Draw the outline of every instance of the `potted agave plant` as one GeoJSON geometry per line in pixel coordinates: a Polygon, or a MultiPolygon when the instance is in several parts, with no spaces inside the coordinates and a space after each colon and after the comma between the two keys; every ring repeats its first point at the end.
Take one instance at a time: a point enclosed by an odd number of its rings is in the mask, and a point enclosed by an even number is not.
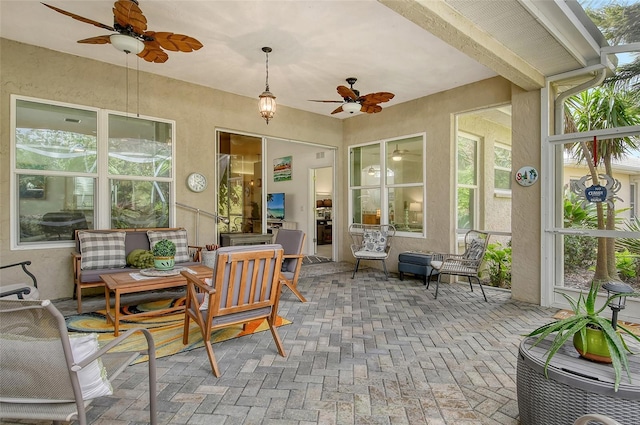
{"type": "Polygon", "coordinates": [[[552,358],[565,343],[572,337],[574,346],[581,356],[590,360],[605,363],[611,363],[615,373],[615,379],[614,390],[617,391],[620,383],[623,369],[631,381],[628,365],[627,353],[633,354],[623,339],[622,334],[628,335],[639,343],[640,337],[622,324],[612,322],[617,321],[615,314],[613,320],[600,315],[612,302],[621,297],[640,296],[640,293],[632,293],[616,294],[609,296],[602,307],[596,309],[596,299],[601,284],[593,281],[586,297],[582,292],[577,299],[562,293],[569,303],[573,311],[572,316],[543,325],[527,335],[537,337],[534,346],[551,334],[555,331],[556,335],[546,355],[546,360],[544,369],[546,377],[548,366],[552,358]]]}
{"type": "Polygon", "coordinates": [[[175,265],[175,259],[176,247],[175,243],[167,239],[163,239],[154,244],[152,251],[154,258],[154,265],[157,270],[172,270],[175,265]]]}

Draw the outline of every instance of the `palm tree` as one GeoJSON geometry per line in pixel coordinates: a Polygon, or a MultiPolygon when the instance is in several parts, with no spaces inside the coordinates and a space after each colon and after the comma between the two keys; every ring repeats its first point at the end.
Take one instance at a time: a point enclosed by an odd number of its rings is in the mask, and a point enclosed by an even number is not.
{"type": "MultiPolygon", "coordinates": [[[[625,5],[612,3],[598,9],[586,8],[585,12],[598,27],[611,45],[627,44],[640,42],[640,3],[637,3],[625,5]]],[[[634,61],[619,68],[614,76],[608,78],[605,83],[636,90],[640,89],[640,56],[636,56],[634,61]]]]}
{"type": "MultiPolygon", "coordinates": [[[[565,105],[566,111],[572,118],[573,124],[578,132],[636,125],[640,125],[640,92],[631,90],[618,90],[612,85],[606,85],[585,91],[568,99],[565,105]]],[[[594,153],[594,142],[582,142],[569,148],[578,162],[585,162],[589,165],[592,181],[595,186],[599,183],[598,166],[604,166],[605,175],[613,176],[613,161],[619,161],[628,156],[631,151],[638,149],[640,142],[636,136],[599,140],[594,153]]],[[[611,238],[598,238],[598,250],[594,280],[601,280],[618,279],[615,260],[615,240],[611,238]]],[[[598,229],[615,230],[615,207],[611,204],[607,204],[605,217],[602,203],[597,203],[598,223],[598,229]]]]}

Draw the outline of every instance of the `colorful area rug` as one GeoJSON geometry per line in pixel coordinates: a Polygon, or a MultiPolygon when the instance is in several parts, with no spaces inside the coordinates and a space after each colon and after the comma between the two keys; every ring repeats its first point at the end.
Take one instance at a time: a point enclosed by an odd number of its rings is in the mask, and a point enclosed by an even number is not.
{"type": "MultiPolygon", "coordinates": [[[[149,329],[153,336],[156,347],[156,359],[203,347],[203,339],[199,328],[191,321],[188,345],[183,345],[182,340],[183,334],[184,312],[154,317],[140,317],[128,319],[123,315],[120,322],[120,334],[131,328],[142,327],[149,329]]],[[[114,339],[113,332],[113,325],[107,324],[104,310],[96,312],[74,315],[65,318],[69,332],[93,332],[98,334],[99,343],[103,345],[114,339]]],[[[212,344],[264,331],[269,329],[266,320],[255,320],[247,324],[244,330],[242,325],[237,325],[213,332],[211,338],[212,344]]],[[[184,304],[184,298],[179,299],[163,300],[123,307],[123,314],[151,311],[184,304]]],[[[144,350],[146,346],[146,341],[142,333],[138,333],[126,339],[113,350],[116,351],[131,351],[144,350]]],[[[292,323],[288,320],[279,316],[275,325],[279,327],[292,323]]],[[[142,356],[133,363],[144,362],[148,360],[148,356],[142,356]]]]}
{"type": "MultiPolygon", "coordinates": [[[[635,334],[640,336],[640,324],[636,324],[636,323],[618,320],[617,324],[618,323],[624,326],[635,334]]],[[[574,315],[573,311],[569,310],[560,310],[552,317],[557,320],[562,320],[566,318],[570,317],[574,315]]]]}

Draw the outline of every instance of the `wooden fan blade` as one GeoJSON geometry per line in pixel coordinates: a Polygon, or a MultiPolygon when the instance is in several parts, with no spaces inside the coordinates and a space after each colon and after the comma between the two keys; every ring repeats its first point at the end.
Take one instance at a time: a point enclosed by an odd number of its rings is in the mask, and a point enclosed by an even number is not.
{"type": "Polygon", "coordinates": [[[112,27],[101,23],[66,11],[50,5],[45,3],[41,3],[49,8],[62,14],[70,17],[79,21],[93,25],[97,27],[105,29],[111,31],[117,31],[112,27]]]}
{"type": "Polygon", "coordinates": [[[387,92],[378,92],[374,93],[371,93],[360,97],[359,100],[361,100],[365,103],[372,104],[376,104],[386,102],[394,98],[394,94],[387,92]]]}
{"type": "Polygon", "coordinates": [[[381,111],[382,107],[376,104],[371,104],[363,103],[361,108],[361,112],[370,113],[377,113],[381,111]]]}
{"type": "Polygon", "coordinates": [[[339,100],[307,100],[310,101],[316,102],[329,103],[343,103],[345,102],[341,100],[337,101],[339,100]]]}
{"type": "Polygon", "coordinates": [[[142,52],[139,53],[138,56],[149,62],[158,63],[165,63],[168,59],[168,53],[164,52],[158,43],[154,41],[144,41],[145,47],[142,52]]]}
{"type": "Polygon", "coordinates": [[[354,92],[350,88],[341,85],[337,87],[337,91],[343,99],[344,98],[350,98],[353,100],[357,100],[358,98],[354,92]]]}
{"type": "Polygon", "coordinates": [[[337,108],[333,111],[330,113],[333,114],[339,113],[343,111],[342,104],[341,106],[337,108]]]}
{"type": "Polygon", "coordinates": [[[146,18],[137,4],[130,0],[117,0],[114,4],[113,13],[115,22],[123,28],[128,28],[129,26],[138,34],[142,34],[147,28],[147,22],[146,18]]]}
{"type": "Polygon", "coordinates": [[[109,44],[111,43],[109,35],[101,35],[103,36],[98,36],[85,39],[76,41],[79,43],[92,44],[109,44]]]}
{"type": "Polygon", "coordinates": [[[151,37],[164,49],[171,51],[191,52],[199,49],[204,46],[195,38],[186,35],[167,32],[161,32],[147,31],[143,35],[151,37]]]}

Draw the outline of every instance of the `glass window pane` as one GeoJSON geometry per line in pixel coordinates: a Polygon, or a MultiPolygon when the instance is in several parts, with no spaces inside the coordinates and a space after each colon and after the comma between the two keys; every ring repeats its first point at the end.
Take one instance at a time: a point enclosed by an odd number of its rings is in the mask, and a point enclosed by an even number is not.
{"type": "Polygon", "coordinates": [[[169,182],[119,180],[110,180],[112,200],[111,211],[111,228],[132,228],[169,227],[170,186],[169,182]]]}
{"type": "MultiPolygon", "coordinates": [[[[54,177],[50,176],[19,174],[17,178],[19,229],[18,243],[40,242],[47,241],[74,240],[74,230],[93,228],[93,205],[86,205],[82,208],[78,203],[81,199],[75,194],[74,177],[54,177]]],[[[89,188],[87,194],[93,195],[93,188],[89,188]]]]}
{"type": "Polygon", "coordinates": [[[352,148],[350,156],[351,186],[358,186],[379,185],[380,173],[381,168],[380,159],[380,144],[374,144],[367,146],[352,148]]]}
{"type": "Polygon", "coordinates": [[[458,153],[457,158],[458,164],[458,184],[471,185],[477,185],[477,174],[476,170],[477,158],[477,141],[463,136],[458,136],[458,153]]]}
{"type": "Polygon", "coordinates": [[[381,210],[380,193],[381,195],[380,189],[355,189],[353,192],[353,206],[354,210],[353,223],[372,224],[380,224],[381,210]]]}
{"type": "Polygon", "coordinates": [[[39,170],[81,172],[96,172],[96,145],[97,117],[96,112],[19,100],[16,103],[16,168],[28,170],[39,170]]]}
{"type": "Polygon", "coordinates": [[[512,183],[511,175],[511,171],[509,171],[498,169],[494,169],[494,185],[496,189],[502,189],[507,190],[511,189],[511,181],[512,183]]]}
{"type": "Polygon", "coordinates": [[[499,146],[494,146],[494,153],[495,156],[494,161],[494,165],[497,167],[507,168],[510,169],[511,167],[511,150],[503,148],[499,146]]]}
{"type": "Polygon", "coordinates": [[[423,194],[422,187],[388,188],[389,210],[389,223],[395,225],[398,231],[418,232],[422,232],[423,224],[423,194]]]}
{"type": "Polygon", "coordinates": [[[457,191],[458,207],[457,205],[458,223],[458,229],[469,229],[473,228],[475,220],[474,215],[475,193],[476,193],[475,189],[459,187],[457,191]]]}
{"type": "Polygon", "coordinates": [[[150,177],[170,177],[172,164],[172,124],[136,118],[113,115],[109,115],[109,175],[120,175],[150,177]]]}
{"type": "Polygon", "coordinates": [[[386,143],[387,159],[387,167],[391,172],[391,176],[387,175],[386,184],[393,184],[421,183],[423,179],[424,158],[423,153],[423,136],[418,136],[401,140],[391,141],[386,143]]]}

